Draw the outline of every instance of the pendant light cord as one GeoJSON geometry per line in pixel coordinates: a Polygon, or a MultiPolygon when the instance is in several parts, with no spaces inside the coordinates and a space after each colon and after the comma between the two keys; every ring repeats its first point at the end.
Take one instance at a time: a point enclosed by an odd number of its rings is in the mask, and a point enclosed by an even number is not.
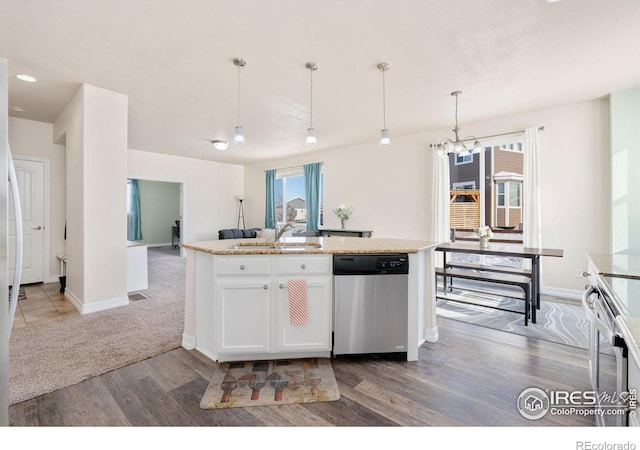
{"type": "Polygon", "coordinates": [[[313,78],[313,74],[314,70],[312,66],[310,69],[310,128],[313,128],[313,78]]]}
{"type": "Polygon", "coordinates": [[[240,124],[240,97],[241,79],[240,74],[241,68],[241,64],[238,64],[238,89],[237,110],[237,125],[239,128],[240,124]]]}
{"type": "Polygon", "coordinates": [[[383,129],[386,129],[386,99],[385,78],[385,73],[386,69],[382,69],[383,87],[383,129]]]}

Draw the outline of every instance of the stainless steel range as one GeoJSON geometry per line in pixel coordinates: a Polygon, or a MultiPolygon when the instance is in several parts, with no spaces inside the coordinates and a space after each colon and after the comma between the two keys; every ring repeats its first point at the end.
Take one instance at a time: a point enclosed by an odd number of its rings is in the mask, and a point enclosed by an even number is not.
{"type": "Polygon", "coordinates": [[[596,426],[629,426],[629,352],[624,332],[620,324],[621,318],[640,315],[640,297],[635,294],[640,291],[635,286],[640,287],[640,279],[635,279],[626,273],[599,274],[598,269],[594,264],[590,264],[589,271],[590,284],[583,294],[582,303],[590,327],[589,358],[589,366],[592,389],[597,393],[596,426]]]}

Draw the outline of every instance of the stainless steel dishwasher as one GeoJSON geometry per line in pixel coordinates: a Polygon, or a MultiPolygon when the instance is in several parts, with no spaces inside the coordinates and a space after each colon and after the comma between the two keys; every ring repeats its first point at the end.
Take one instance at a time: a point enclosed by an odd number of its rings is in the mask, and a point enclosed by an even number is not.
{"type": "Polygon", "coordinates": [[[335,254],[334,259],[334,336],[333,355],[389,353],[406,353],[408,344],[408,284],[409,262],[407,254],[335,254]]]}

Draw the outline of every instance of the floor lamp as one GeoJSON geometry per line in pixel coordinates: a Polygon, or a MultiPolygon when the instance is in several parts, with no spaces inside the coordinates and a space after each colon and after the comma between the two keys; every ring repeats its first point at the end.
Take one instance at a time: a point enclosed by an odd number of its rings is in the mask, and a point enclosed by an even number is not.
{"type": "Polygon", "coordinates": [[[244,209],[243,207],[244,197],[242,196],[237,196],[236,198],[238,199],[239,203],[238,217],[237,228],[240,229],[240,222],[242,221],[242,227],[241,229],[245,229],[244,209]]]}

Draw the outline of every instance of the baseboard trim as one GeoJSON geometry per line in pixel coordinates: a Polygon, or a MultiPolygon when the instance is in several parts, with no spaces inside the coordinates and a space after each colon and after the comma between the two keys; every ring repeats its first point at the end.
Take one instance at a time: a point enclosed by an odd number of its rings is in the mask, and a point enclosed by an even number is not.
{"type": "Polygon", "coordinates": [[[190,335],[183,333],[182,343],[182,347],[186,349],[187,350],[194,350],[196,347],[196,337],[192,335],[190,335]]]}
{"type": "Polygon", "coordinates": [[[129,304],[128,296],[104,300],[87,304],[81,301],[77,295],[67,288],[64,294],[65,298],[70,301],[81,314],[87,314],[100,311],[111,309],[116,307],[125,306],[129,304]]]}
{"type": "Polygon", "coordinates": [[[431,342],[433,343],[438,341],[439,339],[439,335],[437,326],[433,328],[425,328],[424,333],[424,338],[427,342],[431,342]]]}
{"type": "Polygon", "coordinates": [[[582,291],[562,288],[552,287],[543,287],[541,290],[541,294],[571,299],[580,300],[582,296],[582,291]]]}

